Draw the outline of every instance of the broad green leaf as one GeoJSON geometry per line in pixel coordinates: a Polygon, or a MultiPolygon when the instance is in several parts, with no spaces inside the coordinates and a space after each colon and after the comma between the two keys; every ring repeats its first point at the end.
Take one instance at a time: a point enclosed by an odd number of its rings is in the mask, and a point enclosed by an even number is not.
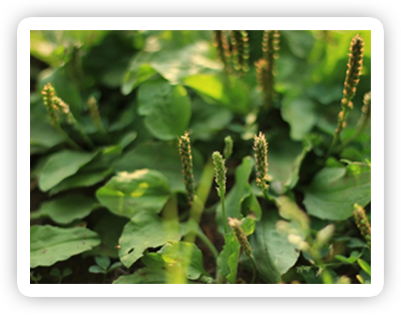
{"type": "Polygon", "coordinates": [[[149,64],[144,64],[136,63],[131,66],[129,70],[125,74],[123,80],[123,85],[122,83],[121,91],[123,95],[127,95],[132,92],[135,88],[156,74],[158,72],[149,64]]]}
{"type": "Polygon", "coordinates": [[[235,236],[233,232],[231,232],[224,235],[225,243],[223,249],[220,253],[217,260],[217,267],[219,271],[231,284],[235,284],[236,280],[238,264],[239,255],[240,251],[240,245],[235,236]]]}
{"type": "Polygon", "coordinates": [[[115,176],[104,186],[97,190],[96,195],[100,202],[112,212],[118,215],[124,216],[132,219],[136,214],[145,212],[149,215],[153,215],[159,213],[170,196],[170,190],[168,182],[164,175],[156,171],[147,169],[142,169],[131,173],[125,172],[120,172],[115,176]]]}
{"type": "Polygon", "coordinates": [[[134,273],[130,275],[126,276],[121,276],[112,283],[115,284],[166,284],[168,279],[170,279],[173,277],[172,273],[167,271],[168,270],[161,269],[141,268],[134,273]]]}
{"type": "Polygon", "coordinates": [[[49,149],[63,142],[64,142],[64,138],[50,125],[40,120],[36,117],[35,119],[31,119],[30,126],[30,143],[31,147],[39,147],[45,150],[49,149]]]}
{"type": "Polygon", "coordinates": [[[194,90],[208,103],[223,105],[234,112],[241,114],[246,114],[249,110],[250,106],[249,95],[249,90],[242,80],[233,76],[226,77],[221,75],[203,74],[198,74],[187,77],[183,80],[184,84],[194,90]]]}
{"type": "Polygon", "coordinates": [[[294,200],[284,194],[276,198],[276,205],[279,211],[279,215],[290,222],[280,222],[282,227],[288,227],[284,229],[289,234],[293,234],[298,235],[305,239],[310,232],[310,220],[308,215],[298,206],[294,200]]]}
{"type": "Polygon", "coordinates": [[[208,275],[208,273],[204,270],[203,265],[202,253],[195,244],[191,243],[183,242],[176,242],[171,244],[169,243],[167,244],[158,252],[161,256],[165,263],[167,267],[175,266],[177,265],[186,273],[186,277],[191,280],[197,280],[202,275],[208,275]]]}
{"type": "Polygon", "coordinates": [[[233,118],[233,113],[229,110],[220,106],[210,105],[203,101],[199,98],[196,98],[192,104],[192,113],[191,122],[189,126],[191,134],[191,140],[197,140],[208,141],[213,140],[216,134],[230,123],[233,118]]]}
{"type": "Polygon", "coordinates": [[[268,142],[268,173],[271,177],[270,186],[274,192],[280,195],[286,193],[287,190],[294,187],[298,181],[300,168],[303,160],[306,155],[311,148],[312,147],[308,140],[302,143],[298,142],[293,142],[284,136],[282,137],[276,137],[268,142]]]}
{"type": "Polygon", "coordinates": [[[89,250],[100,243],[100,239],[96,233],[88,229],[82,227],[66,228],[61,228],[47,225],[43,226],[34,225],[36,226],[31,226],[30,233],[30,267],[34,268],[38,266],[50,266],[57,262],[66,260],[72,256],[89,250]]]}
{"type": "Polygon", "coordinates": [[[102,268],[103,270],[107,270],[110,265],[110,261],[109,257],[105,256],[96,256],[95,259],[96,264],[102,268]]]}
{"type": "Polygon", "coordinates": [[[354,164],[341,168],[324,168],[315,176],[310,185],[306,188],[304,201],[308,214],[324,219],[335,220],[343,220],[353,216],[353,205],[357,203],[364,207],[370,202],[371,196],[371,179],[370,166],[366,166],[354,164]]]}
{"type": "Polygon", "coordinates": [[[297,261],[299,254],[294,246],[288,241],[286,236],[279,233],[276,229],[276,223],[279,217],[277,211],[272,209],[267,211],[262,217],[261,221],[257,222],[255,231],[249,238],[250,243],[255,260],[258,272],[258,275],[266,281],[272,283],[278,283],[282,275],[288,271],[297,261]]]}
{"type": "Polygon", "coordinates": [[[106,210],[97,210],[94,215],[96,215],[96,222],[92,228],[92,230],[98,234],[100,238],[101,243],[90,251],[84,253],[85,256],[89,255],[98,256],[107,256],[113,258],[118,258],[118,251],[117,247],[119,238],[120,237],[124,227],[127,223],[127,219],[123,217],[116,216],[112,214],[106,210]]]}
{"type": "Polygon", "coordinates": [[[282,106],[281,110],[281,114],[284,120],[289,123],[291,128],[290,135],[292,139],[298,141],[303,139],[303,137],[311,131],[317,120],[317,116],[315,112],[315,107],[314,102],[307,98],[302,97],[294,99],[285,99],[282,106]]]}
{"type": "Polygon", "coordinates": [[[142,213],[144,214],[135,216],[132,221],[128,222],[125,227],[119,241],[121,248],[119,252],[119,256],[121,261],[126,267],[130,267],[134,263],[143,256],[144,251],[149,248],[154,248],[165,245],[168,242],[173,242],[178,241],[181,237],[181,231],[178,221],[172,220],[166,220],[154,215],[151,215],[147,213],[142,213]]]}
{"type": "MultiPolygon", "coordinates": [[[[243,210],[249,211],[251,209],[258,219],[260,219],[262,212],[259,204],[257,200],[253,195],[250,185],[248,181],[254,165],[254,161],[249,155],[243,158],[241,165],[236,168],[235,175],[235,184],[227,194],[225,200],[225,207],[228,218],[229,217],[241,219],[243,216],[247,216],[250,212],[243,212],[243,210]]],[[[223,233],[222,208],[220,203],[217,209],[216,218],[218,225],[219,231],[223,233]]]]}
{"type": "MultiPolygon", "coordinates": [[[[150,52],[142,52],[134,58],[124,76],[123,83],[121,90],[124,95],[131,93],[136,87],[157,73],[172,84],[178,84],[182,78],[205,71],[217,71],[221,69],[221,65],[217,62],[207,58],[210,46],[206,41],[199,41],[194,44],[190,44],[186,46],[177,48],[175,45],[173,49],[167,48],[150,52]]],[[[171,37],[177,37],[177,33],[171,37]]]]}
{"type": "Polygon", "coordinates": [[[90,265],[89,272],[94,273],[99,273],[103,274],[107,272],[104,269],[97,265],[92,265],[91,267],[90,265]]]}
{"type": "MultiPolygon", "coordinates": [[[[115,169],[118,171],[132,171],[145,168],[156,170],[164,175],[168,180],[171,187],[172,191],[185,191],[185,187],[182,174],[182,166],[178,148],[178,144],[175,140],[174,142],[159,142],[145,143],[140,145],[133,150],[125,154],[120,160],[115,163],[115,169]]],[[[195,184],[200,180],[203,164],[203,159],[201,154],[194,148],[192,150],[195,184]]]]}
{"type": "Polygon", "coordinates": [[[161,140],[171,140],[184,133],[188,126],[191,115],[191,102],[184,87],[177,85],[173,86],[163,79],[150,80],[140,86],[138,92],[138,104],[139,102],[138,113],[141,115],[146,116],[145,121],[145,125],[153,136],[161,140]]]}
{"type": "Polygon", "coordinates": [[[55,222],[59,224],[66,224],[70,223],[74,220],[78,219],[82,219],[90,214],[96,201],[92,198],[81,194],[70,193],[65,195],[52,199],[43,203],[41,207],[38,212],[43,216],[48,216],[55,222]]]}
{"type": "Polygon", "coordinates": [[[39,180],[39,188],[44,192],[48,191],[66,178],[76,173],[79,169],[90,161],[96,154],[92,153],[81,152],[66,150],[53,154],[48,160],[48,161],[44,167],[39,180]]]}
{"type": "Polygon", "coordinates": [[[79,172],[72,176],[67,178],[55,186],[50,190],[50,195],[54,195],[63,191],[74,188],[81,187],[85,187],[92,186],[104,180],[107,176],[111,174],[111,171],[98,171],[96,172],[79,172]]]}

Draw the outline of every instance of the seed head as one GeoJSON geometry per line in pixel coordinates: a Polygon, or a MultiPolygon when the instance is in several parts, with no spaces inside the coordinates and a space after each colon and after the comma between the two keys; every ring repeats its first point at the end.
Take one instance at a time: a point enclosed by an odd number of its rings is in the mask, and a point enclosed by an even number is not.
{"type": "Polygon", "coordinates": [[[225,146],[223,154],[224,154],[224,158],[227,160],[231,156],[233,149],[233,141],[231,137],[232,136],[229,136],[225,137],[225,146]]]}
{"type": "Polygon", "coordinates": [[[179,142],[179,152],[181,156],[182,170],[183,175],[184,179],[184,183],[186,188],[186,192],[189,204],[192,205],[195,195],[193,168],[192,154],[191,150],[190,139],[187,131],[183,136],[180,137],[179,142]]]}
{"type": "Polygon", "coordinates": [[[234,218],[228,218],[228,224],[232,229],[239,243],[245,254],[249,257],[253,257],[251,247],[247,239],[247,237],[244,231],[241,226],[241,223],[238,219],[234,218]]]}
{"type": "Polygon", "coordinates": [[[44,85],[43,89],[41,93],[43,98],[43,101],[51,120],[52,125],[55,125],[59,120],[57,113],[57,107],[54,103],[55,93],[55,91],[53,87],[49,82],[48,84],[44,85]]]}
{"type": "Polygon", "coordinates": [[[370,116],[371,112],[371,92],[369,92],[364,95],[363,102],[364,103],[362,109],[362,113],[366,115],[366,116],[370,116]]]}
{"type": "Polygon", "coordinates": [[[364,208],[358,204],[354,204],[354,212],[353,212],[358,229],[360,230],[361,234],[365,239],[370,250],[371,246],[371,227],[367,218],[366,215],[364,208]]]}
{"type": "Polygon", "coordinates": [[[90,115],[94,122],[97,127],[101,124],[101,118],[99,112],[98,106],[96,100],[92,95],[88,100],[87,103],[90,115]]]}
{"type": "Polygon", "coordinates": [[[344,84],[343,97],[342,106],[343,110],[352,109],[351,101],[355,94],[358,83],[359,83],[361,72],[363,60],[364,44],[363,39],[357,34],[352,40],[350,45],[350,49],[349,58],[347,66],[346,77],[344,84]]]}
{"type": "Polygon", "coordinates": [[[259,187],[264,191],[268,188],[267,181],[267,175],[268,167],[267,156],[268,144],[266,141],[265,136],[261,131],[258,136],[254,135],[254,146],[253,148],[255,152],[254,157],[255,155],[256,167],[256,182],[259,187]]]}
{"type": "Polygon", "coordinates": [[[213,44],[217,49],[217,56],[218,60],[222,62],[224,64],[224,68],[227,73],[231,73],[232,72],[230,63],[231,57],[230,47],[228,42],[227,33],[225,30],[215,30],[213,34],[213,44]]]}
{"type": "Polygon", "coordinates": [[[249,40],[247,31],[242,30],[231,30],[232,53],[234,66],[235,70],[240,72],[245,73],[249,70],[249,63],[248,65],[249,57],[249,45],[248,40],[249,40]]]}
{"type": "Polygon", "coordinates": [[[218,186],[218,188],[217,189],[220,197],[224,197],[226,190],[226,172],[225,161],[220,153],[221,152],[215,151],[212,155],[215,173],[215,180],[218,186]]]}

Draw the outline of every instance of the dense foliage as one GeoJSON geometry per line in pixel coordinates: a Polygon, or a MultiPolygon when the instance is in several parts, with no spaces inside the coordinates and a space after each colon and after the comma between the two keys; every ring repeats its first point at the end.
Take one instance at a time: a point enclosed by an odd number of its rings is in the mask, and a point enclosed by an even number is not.
{"type": "Polygon", "coordinates": [[[370,31],[284,31],[31,31],[31,104],[30,108],[31,196],[31,279],[33,283],[188,283],[370,283],[371,244],[370,209],[371,194],[370,133],[370,31]]]}

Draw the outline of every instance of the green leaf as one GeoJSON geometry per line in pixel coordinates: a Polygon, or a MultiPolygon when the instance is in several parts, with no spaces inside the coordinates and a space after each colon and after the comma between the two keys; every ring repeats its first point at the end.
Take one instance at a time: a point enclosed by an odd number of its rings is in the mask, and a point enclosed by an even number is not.
{"type": "Polygon", "coordinates": [[[145,125],[153,136],[161,140],[171,140],[184,133],[188,126],[191,115],[191,102],[184,87],[177,85],[173,86],[163,79],[150,80],[140,86],[138,92],[138,104],[139,102],[138,113],[141,115],[146,116],[145,125]]]}
{"type": "Polygon", "coordinates": [[[47,225],[43,226],[34,225],[30,229],[30,267],[34,268],[38,266],[50,266],[57,262],[66,260],[72,256],[89,250],[100,243],[100,239],[96,233],[88,229],[82,227],[66,228],[61,228],[47,225]]]}
{"type": "Polygon", "coordinates": [[[102,268],[103,270],[107,270],[110,264],[110,261],[109,257],[105,256],[96,256],[95,259],[96,264],[102,268]]]}
{"type": "Polygon", "coordinates": [[[357,261],[360,266],[363,270],[364,271],[370,276],[371,276],[371,267],[368,263],[361,259],[358,259],[357,261]]]}
{"type": "Polygon", "coordinates": [[[192,103],[192,114],[190,126],[191,138],[192,141],[197,140],[209,141],[214,139],[215,135],[232,121],[234,115],[231,111],[227,109],[220,106],[210,105],[203,101],[199,98],[196,98],[192,103]]]}
{"type": "MultiPolygon", "coordinates": [[[[178,148],[178,144],[175,140],[174,142],[159,142],[145,143],[140,145],[133,150],[125,154],[120,160],[115,163],[115,169],[118,171],[126,171],[130,172],[140,169],[147,168],[151,170],[156,170],[164,175],[168,180],[171,187],[172,191],[179,191],[184,192],[185,190],[182,173],[182,166],[178,148]]],[[[193,164],[195,183],[198,182],[201,176],[203,165],[203,157],[196,149],[192,148],[193,164]]]]}
{"type": "Polygon", "coordinates": [[[117,279],[113,281],[113,284],[166,284],[168,279],[171,278],[171,273],[163,269],[141,268],[133,274],[126,276],[121,276],[117,279]]]}
{"type": "Polygon", "coordinates": [[[127,267],[129,267],[143,256],[144,251],[149,248],[154,248],[165,245],[168,242],[173,242],[178,241],[181,237],[181,231],[178,221],[172,220],[166,220],[154,215],[150,215],[147,213],[133,217],[133,220],[127,223],[120,238],[119,243],[121,247],[119,254],[121,262],[127,267]]]}
{"type": "MultiPolygon", "coordinates": [[[[173,49],[163,46],[163,50],[158,50],[151,52],[142,52],[135,57],[125,75],[124,76],[123,85],[121,90],[124,95],[128,94],[143,82],[158,73],[172,84],[178,84],[182,78],[205,71],[217,71],[221,69],[220,64],[206,57],[210,50],[210,44],[204,41],[198,41],[194,44],[192,43],[183,47],[173,46],[173,49]]],[[[176,39],[177,34],[169,36],[176,39]]],[[[193,42],[193,37],[190,41],[193,42]]]]}
{"type": "Polygon", "coordinates": [[[118,268],[122,266],[122,263],[120,262],[116,262],[114,263],[113,263],[107,271],[110,272],[111,272],[118,268]]]}
{"type": "Polygon", "coordinates": [[[85,187],[92,186],[104,180],[110,173],[110,171],[98,171],[96,172],[78,172],[74,175],[65,179],[50,190],[50,194],[51,196],[61,192],[67,190],[79,187],[85,187]]]}
{"type": "Polygon", "coordinates": [[[158,72],[149,64],[143,64],[137,63],[132,65],[128,71],[124,74],[123,83],[121,88],[121,92],[123,95],[127,95],[130,93],[138,86],[142,83],[154,76],[158,72]]]}
{"type": "MultiPolygon", "coordinates": [[[[235,184],[226,196],[225,202],[226,212],[229,217],[241,219],[244,216],[248,215],[250,212],[242,212],[243,209],[247,211],[251,209],[259,220],[260,219],[262,212],[259,204],[257,200],[253,195],[250,185],[248,181],[254,165],[254,161],[249,155],[243,158],[241,165],[236,168],[235,175],[235,184]]],[[[223,232],[222,209],[221,202],[217,208],[216,218],[219,230],[222,234],[223,232]]]]}
{"type": "Polygon", "coordinates": [[[60,270],[57,268],[52,268],[49,274],[51,276],[58,278],[60,278],[61,274],[60,270]]]}
{"type": "Polygon", "coordinates": [[[44,167],[39,180],[39,188],[44,192],[48,191],[66,178],[76,173],[79,169],[90,161],[96,155],[93,153],[79,152],[75,151],[66,150],[59,152],[52,155],[44,167]]]}
{"type": "Polygon", "coordinates": [[[191,280],[197,280],[202,275],[208,275],[208,273],[204,270],[203,265],[202,253],[195,244],[191,243],[183,242],[176,242],[171,244],[167,244],[158,252],[162,257],[167,267],[175,266],[179,266],[186,273],[186,277],[191,280]]]}
{"type": "Polygon", "coordinates": [[[184,84],[197,92],[207,103],[223,105],[234,112],[241,114],[246,114],[249,110],[250,106],[249,95],[249,90],[242,80],[233,76],[226,77],[221,75],[203,74],[199,74],[187,77],[183,80],[184,84]]]}
{"type": "Polygon", "coordinates": [[[153,215],[159,213],[170,196],[170,190],[168,182],[164,175],[156,171],[147,169],[142,169],[131,173],[125,172],[120,172],[109,180],[106,185],[97,190],[96,195],[101,204],[107,207],[113,213],[130,218],[133,218],[136,214],[145,212],[149,215],[153,215]]]}
{"type": "Polygon", "coordinates": [[[307,98],[301,97],[302,98],[289,99],[285,99],[281,110],[281,114],[284,120],[289,123],[291,128],[290,135],[293,140],[302,140],[304,136],[310,132],[315,124],[317,120],[317,116],[315,112],[315,107],[314,102],[307,98]]]}
{"type": "Polygon", "coordinates": [[[36,117],[35,119],[31,119],[30,126],[30,143],[31,147],[39,147],[45,150],[49,149],[63,142],[64,138],[50,125],[40,120],[36,117]]]}
{"type": "Polygon", "coordinates": [[[236,280],[238,264],[239,255],[240,251],[240,245],[235,236],[233,232],[224,235],[225,243],[223,249],[220,253],[217,260],[217,267],[219,271],[231,284],[235,284],[236,280]]]}
{"type": "Polygon", "coordinates": [[[39,211],[43,217],[44,213],[51,218],[55,222],[59,224],[67,224],[71,222],[76,219],[81,219],[85,217],[90,214],[92,210],[95,203],[94,199],[81,194],[70,193],[65,195],[58,197],[46,202],[44,202],[39,211]]]}
{"type": "Polygon", "coordinates": [[[312,146],[307,140],[302,143],[298,142],[294,142],[286,138],[280,136],[280,138],[276,137],[269,141],[268,152],[268,173],[271,177],[271,181],[270,186],[274,192],[280,195],[286,193],[289,188],[293,188],[299,180],[299,171],[304,158],[312,146]]]}
{"type": "Polygon", "coordinates": [[[65,277],[66,277],[72,274],[73,272],[71,268],[70,267],[66,267],[63,271],[62,276],[65,277]]]}
{"type": "Polygon", "coordinates": [[[257,222],[255,231],[249,238],[250,243],[255,260],[258,272],[258,275],[268,282],[273,283],[278,283],[280,280],[282,275],[288,271],[297,261],[299,254],[294,246],[288,241],[286,236],[278,233],[276,229],[276,223],[279,217],[277,211],[272,209],[267,211],[262,217],[261,221],[257,222]]]}
{"type": "Polygon", "coordinates": [[[89,272],[94,273],[99,273],[104,274],[107,272],[104,269],[97,265],[92,265],[91,267],[90,265],[89,272]]]}
{"type": "Polygon", "coordinates": [[[371,196],[371,178],[370,167],[354,164],[341,168],[324,168],[315,176],[311,183],[306,189],[304,203],[307,209],[308,214],[324,219],[335,220],[343,220],[353,216],[353,205],[357,203],[364,207],[370,202],[371,196]]]}
{"type": "Polygon", "coordinates": [[[123,229],[127,222],[126,218],[117,216],[105,210],[98,211],[95,212],[96,217],[96,221],[92,229],[94,231],[99,235],[101,242],[102,243],[95,247],[90,251],[86,252],[83,255],[106,256],[113,258],[117,258],[119,250],[115,247],[118,245],[118,241],[123,229]]]}

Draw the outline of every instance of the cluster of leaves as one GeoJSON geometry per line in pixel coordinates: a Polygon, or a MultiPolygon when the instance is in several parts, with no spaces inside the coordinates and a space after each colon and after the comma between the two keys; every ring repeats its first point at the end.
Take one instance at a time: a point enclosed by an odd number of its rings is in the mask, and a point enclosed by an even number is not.
{"type": "Polygon", "coordinates": [[[75,271],[72,259],[91,260],[92,264],[87,270],[87,280],[96,273],[104,274],[103,282],[126,283],[364,283],[370,283],[370,111],[365,94],[370,92],[370,31],[358,32],[364,42],[363,64],[351,71],[359,77],[354,90],[348,76],[346,103],[342,103],[350,44],[357,31],[31,31],[31,105],[30,109],[31,191],[31,280],[36,283],[45,281],[42,274],[48,273],[52,282],[74,277],[75,271]],[[268,168],[262,168],[267,155],[258,153],[258,146],[267,151],[268,168]],[[215,169],[217,194],[212,186],[215,169]],[[53,266],[65,267],[62,273],[53,266]],[[50,93],[48,83],[55,89],[50,93]]]}

